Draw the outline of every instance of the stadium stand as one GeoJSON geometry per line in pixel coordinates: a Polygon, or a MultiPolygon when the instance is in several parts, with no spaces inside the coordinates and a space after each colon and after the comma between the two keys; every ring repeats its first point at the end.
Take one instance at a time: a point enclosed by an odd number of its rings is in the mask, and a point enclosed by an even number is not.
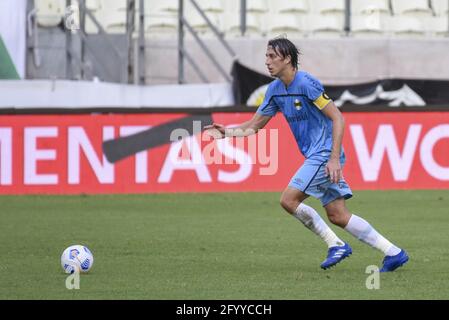
{"type": "MultiPolygon", "coordinates": [[[[444,36],[447,32],[448,0],[351,0],[351,34],[357,37],[401,37],[444,36]]],[[[245,36],[256,37],[264,37],[279,33],[287,33],[296,36],[319,37],[338,37],[344,33],[345,0],[301,0],[295,1],[283,0],[279,1],[269,0],[247,0],[247,31],[245,36]]],[[[151,38],[172,37],[177,30],[178,0],[158,0],[145,3],[145,25],[146,37],[151,38]]],[[[215,26],[229,38],[240,37],[240,2],[236,0],[197,0],[198,4],[215,26]]],[[[86,5],[108,33],[124,33],[126,28],[126,0],[86,0],[86,5]]],[[[54,27],[60,24],[64,14],[65,0],[33,0],[37,9],[37,19],[40,27],[54,27]]],[[[185,1],[185,17],[195,30],[203,34],[210,34],[210,30],[204,20],[193,7],[190,1],[185,1]]],[[[86,33],[98,33],[98,29],[91,20],[86,19],[86,33]]]]}
{"type": "MultiPolygon", "coordinates": [[[[195,0],[204,13],[226,40],[232,42],[233,49],[239,47],[239,56],[247,57],[254,48],[259,50],[259,43],[263,44],[266,39],[285,34],[292,39],[302,39],[303,45],[306,40],[318,40],[325,38],[333,41],[366,39],[378,41],[377,46],[390,46],[388,39],[426,40],[433,45],[441,45],[432,41],[446,40],[449,33],[448,0],[350,0],[350,18],[346,21],[346,0],[247,0],[246,27],[242,34],[241,21],[241,0],[195,0]]],[[[176,56],[176,51],[178,32],[178,0],[145,0],[144,23],[144,34],[146,45],[155,50],[146,50],[150,65],[155,61],[164,61],[164,55],[176,56]],[[174,50],[167,52],[154,49],[170,45],[174,50]]],[[[40,31],[40,47],[52,45],[64,46],[64,35],[61,26],[66,0],[31,0],[37,8],[37,20],[40,31]]],[[[86,0],[86,6],[110,36],[118,36],[122,44],[126,47],[126,0],[86,0]]],[[[212,46],[212,50],[218,61],[226,67],[232,60],[222,54],[222,50],[216,36],[189,0],[184,0],[184,16],[195,31],[212,46]]],[[[200,56],[204,53],[197,45],[188,44],[194,37],[185,29],[186,44],[193,55],[200,56]]],[[[91,20],[87,17],[85,29],[88,34],[98,34],[99,30],[91,20]]],[[[139,15],[136,11],[134,41],[138,40],[139,15]]],[[[346,75],[348,79],[358,78],[365,74],[366,79],[374,79],[365,69],[362,74],[355,76],[346,75]]],[[[216,72],[213,67],[205,67],[202,60],[201,65],[217,80],[216,72]]],[[[160,65],[152,65],[147,71],[160,70],[160,65]]],[[[48,55],[51,49],[47,48],[40,51],[42,55],[48,55]]],[[[254,65],[264,65],[259,62],[254,61],[254,65]]],[[[170,68],[176,74],[176,66],[170,68]]],[[[48,61],[55,61],[49,55],[48,61]]],[[[137,9],[141,1],[136,1],[137,9]]],[[[39,72],[44,72],[46,68],[41,68],[39,72]]],[[[91,37],[93,43],[99,43],[91,37]]],[[[193,81],[199,81],[194,76],[193,81]]],[[[336,43],[335,48],[341,46],[336,43]]],[[[412,47],[416,44],[408,43],[412,47]]],[[[102,76],[109,79],[114,78],[102,76]]]]}

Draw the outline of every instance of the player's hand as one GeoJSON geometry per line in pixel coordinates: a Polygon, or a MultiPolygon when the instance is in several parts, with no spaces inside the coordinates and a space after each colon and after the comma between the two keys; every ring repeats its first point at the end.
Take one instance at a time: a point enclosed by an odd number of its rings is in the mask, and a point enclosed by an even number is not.
{"type": "Polygon", "coordinates": [[[326,172],[329,177],[330,181],[333,183],[338,183],[342,177],[342,171],[340,161],[337,159],[330,159],[326,165],[326,172]]]}
{"type": "Polygon", "coordinates": [[[225,137],[225,129],[224,125],[213,123],[212,125],[208,125],[204,127],[205,133],[214,138],[215,139],[221,139],[225,137]]]}

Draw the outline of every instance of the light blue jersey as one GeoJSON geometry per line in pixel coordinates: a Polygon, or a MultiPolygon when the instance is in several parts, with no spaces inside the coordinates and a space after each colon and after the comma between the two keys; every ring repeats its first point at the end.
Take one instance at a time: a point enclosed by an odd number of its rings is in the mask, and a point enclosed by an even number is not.
{"type": "MultiPolygon", "coordinates": [[[[294,79],[287,88],[281,80],[277,79],[270,83],[266,93],[264,101],[258,109],[256,113],[266,116],[274,116],[278,111],[282,112],[290,127],[299,148],[304,157],[323,161],[329,159],[332,147],[332,122],[320,109],[316,104],[326,96],[322,84],[312,76],[306,72],[302,71],[298,71],[294,79]]],[[[340,158],[342,164],[345,160],[345,155],[342,147],[340,158]]]]}
{"type": "MultiPolygon", "coordinates": [[[[301,152],[306,159],[303,164],[291,179],[288,186],[299,190],[320,200],[324,207],[336,199],[341,198],[348,199],[352,197],[352,191],[342,176],[338,183],[331,182],[325,168],[330,156],[332,148],[332,121],[321,111],[330,100],[326,95],[320,82],[309,74],[301,71],[296,73],[295,77],[291,84],[286,88],[282,81],[277,79],[270,83],[263,103],[258,109],[256,113],[267,116],[274,116],[278,111],[282,112],[289,125],[301,152]]],[[[340,162],[343,168],[346,159],[342,148],[340,156],[340,162]]]]}

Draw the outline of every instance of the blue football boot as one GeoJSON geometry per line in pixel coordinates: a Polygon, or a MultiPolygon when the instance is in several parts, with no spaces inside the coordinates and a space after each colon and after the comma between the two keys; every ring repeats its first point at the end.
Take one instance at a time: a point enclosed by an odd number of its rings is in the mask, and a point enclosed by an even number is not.
{"type": "Polygon", "coordinates": [[[345,243],[343,246],[336,246],[329,248],[327,257],[325,261],[321,264],[321,268],[323,269],[327,269],[335,265],[340,262],[347,257],[352,254],[352,250],[349,244],[345,243]]]}
{"type": "Polygon", "coordinates": [[[383,266],[380,271],[381,272],[388,272],[393,271],[399,267],[405,264],[409,259],[409,257],[405,251],[401,249],[400,253],[394,256],[386,256],[383,260],[383,266]]]}

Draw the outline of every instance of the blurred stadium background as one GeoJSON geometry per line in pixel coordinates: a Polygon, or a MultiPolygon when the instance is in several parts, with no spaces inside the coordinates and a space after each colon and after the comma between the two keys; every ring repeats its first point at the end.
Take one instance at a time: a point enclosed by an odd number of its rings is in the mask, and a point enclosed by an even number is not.
{"type": "MultiPolygon", "coordinates": [[[[9,256],[8,263],[0,263],[0,299],[318,299],[447,299],[448,274],[444,243],[447,239],[449,172],[449,0],[0,0],[0,244],[1,252],[9,256]],[[268,149],[266,157],[253,157],[246,144],[228,138],[217,147],[232,163],[206,163],[201,153],[208,144],[197,134],[179,142],[160,144],[117,162],[108,162],[101,146],[104,141],[135,134],[191,114],[210,115],[215,122],[233,125],[249,119],[262,100],[269,78],[264,66],[267,40],[277,36],[287,36],[301,49],[300,68],[319,78],[346,118],[344,145],[348,159],[344,173],[356,196],[348,204],[409,252],[412,261],[401,271],[382,277],[381,290],[369,290],[365,285],[367,265],[380,264],[381,256],[353,240],[355,253],[350,260],[326,274],[317,267],[326,253],[320,242],[284,213],[278,205],[278,196],[303,160],[283,118],[278,115],[270,122],[268,136],[257,141],[268,149]],[[81,278],[81,290],[66,290],[58,257],[68,245],[85,244],[94,252],[95,264],[91,273],[81,278]],[[260,173],[274,167],[276,174],[266,175],[260,173]],[[179,156],[186,147],[191,158],[179,156]],[[277,153],[267,141],[276,141],[277,153]],[[225,153],[226,144],[234,153],[225,153]]],[[[317,209],[320,203],[310,200],[317,209]]]]}

